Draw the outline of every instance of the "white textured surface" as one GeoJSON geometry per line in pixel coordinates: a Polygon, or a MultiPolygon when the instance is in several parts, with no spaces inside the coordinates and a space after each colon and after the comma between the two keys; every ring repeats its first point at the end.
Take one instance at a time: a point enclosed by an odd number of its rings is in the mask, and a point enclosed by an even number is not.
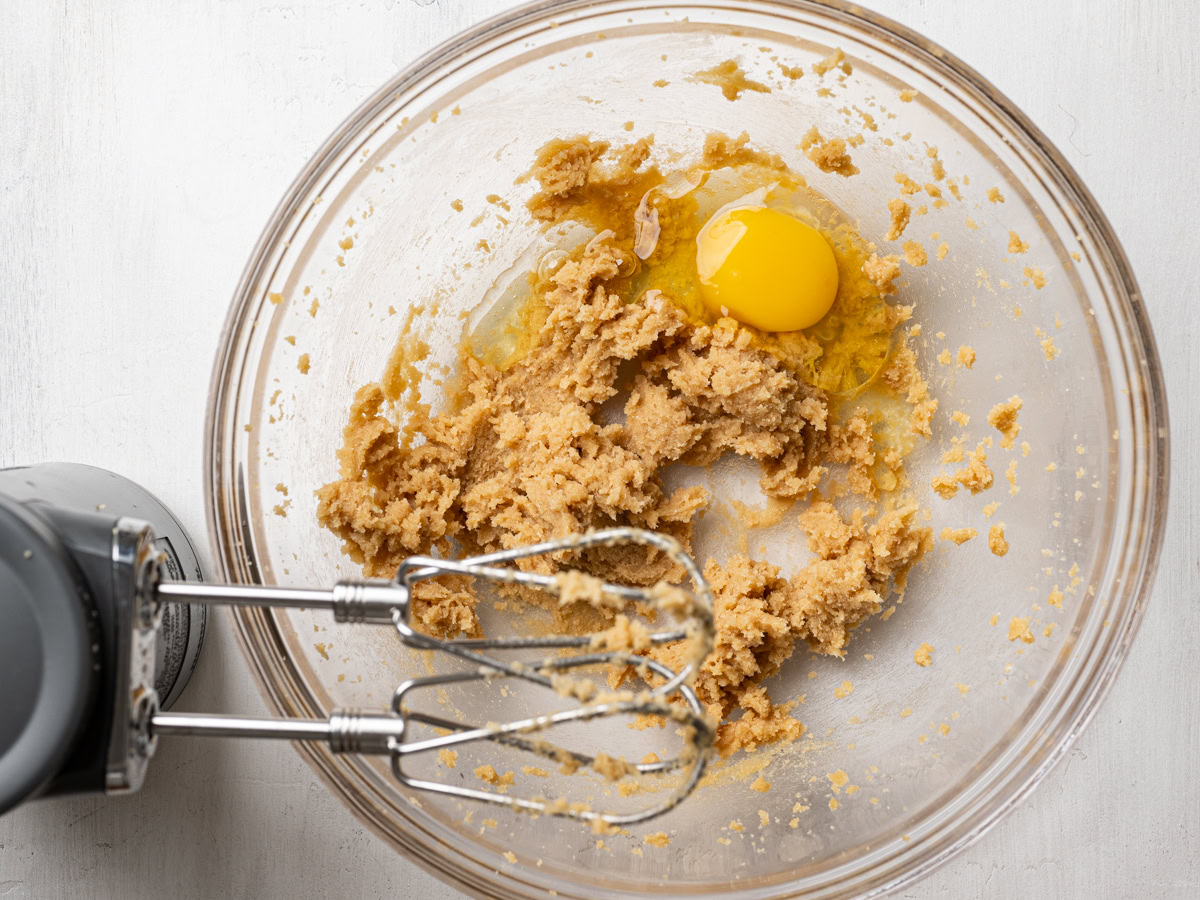
{"type": "MultiPolygon", "coordinates": [[[[161,496],[197,538],[204,537],[200,442],[210,366],[227,301],[258,231],[295,173],[334,126],[398,67],[466,25],[510,4],[424,0],[198,3],[185,0],[82,0],[64,4],[5,2],[0,44],[0,466],[54,459],[85,461],[131,475],[161,496]]],[[[1070,756],[1022,806],[976,845],[905,895],[915,897],[1194,898],[1200,891],[1200,781],[1194,771],[1200,736],[1200,625],[1194,606],[1200,574],[1197,397],[1200,387],[1195,277],[1198,119],[1200,11],[1185,0],[974,0],[970,3],[872,0],[871,6],[929,35],[979,69],[1033,118],[1076,166],[1112,220],[1136,268],[1158,336],[1174,417],[1171,521],[1154,599],[1118,685],[1070,756]]],[[[0,898],[275,897],[305,896],[446,898],[458,896],[365,832],[286,746],[166,741],[141,795],[124,800],[70,799],[31,804],[0,821],[0,898]]],[[[264,708],[222,617],[182,708],[254,712],[264,708]]]]}

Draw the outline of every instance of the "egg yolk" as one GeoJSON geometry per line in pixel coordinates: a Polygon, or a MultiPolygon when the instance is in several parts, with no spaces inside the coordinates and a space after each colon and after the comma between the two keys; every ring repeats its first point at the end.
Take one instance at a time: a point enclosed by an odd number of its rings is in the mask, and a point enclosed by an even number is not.
{"type": "Polygon", "coordinates": [[[795,331],[813,326],[830,311],[839,285],[836,259],[827,241],[817,230],[785,212],[769,208],[735,208],[715,214],[697,234],[697,268],[702,298],[715,315],[730,315],[741,322],[767,332],[795,331]]]}

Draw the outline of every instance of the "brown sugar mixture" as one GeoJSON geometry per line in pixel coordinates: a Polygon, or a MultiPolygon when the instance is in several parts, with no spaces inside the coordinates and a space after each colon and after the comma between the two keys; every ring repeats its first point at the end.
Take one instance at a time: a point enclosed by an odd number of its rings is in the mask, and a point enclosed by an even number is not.
{"type": "MultiPolygon", "coordinates": [[[[696,679],[695,690],[721,726],[717,746],[723,754],[804,733],[789,704],[771,702],[765,683],[798,648],[843,656],[855,627],[882,610],[933,541],[924,513],[907,491],[903,460],[929,428],[935,405],[899,325],[912,309],[884,302],[901,273],[896,258],[878,258],[800,176],[740,138],[712,135],[692,168],[664,172],[653,162],[651,137],[620,147],[584,138],[552,141],[542,149],[530,174],[540,188],[527,207],[541,223],[581,222],[595,233],[549,272],[530,276],[530,293],[519,314],[520,347],[502,359],[465,340],[457,379],[438,414],[410,396],[400,416],[393,411],[413,379],[365,385],[354,396],[340,454],[340,478],[318,490],[320,522],[344,538],[347,553],[371,576],[391,577],[404,557],[438,548],[483,553],[620,523],[665,532],[689,547],[698,518],[715,500],[703,485],[668,489],[663,476],[667,466],[707,467],[730,453],[755,462],[762,494],[803,535],[814,558],[790,573],[744,554],[705,562],[704,571],[716,597],[716,647],[696,679]],[[768,185],[780,203],[802,203],[833,247],[841,279],[829,320],[809,333],[767,334],[710,313],[696,300],[695,235],[714,206],[738,191],[768,185]]],[[[417,626],[437,636],[478,635],[477,598],[468,582],[447,579],[418,585],[412,615],[417,626]]],[[[683,579],[676,566],[651,550],[625,547],[593,550],[569,564],[612,580],[641,585],[683,579]]],[[[553,608],[556,628],[576,633],[609,627],[620,611],[579,603],[553,608]]],[[[983,450],[956,482],[974,490],[984,465],[983,450]]],[[[522,564],[551,574],[567,563],[539,557],[522,564]]],[[[647,651],[669,662],[684,649],[667,645],[647,651]]],[[[843,149],[826,143],[819,166],[843,149]]]]}

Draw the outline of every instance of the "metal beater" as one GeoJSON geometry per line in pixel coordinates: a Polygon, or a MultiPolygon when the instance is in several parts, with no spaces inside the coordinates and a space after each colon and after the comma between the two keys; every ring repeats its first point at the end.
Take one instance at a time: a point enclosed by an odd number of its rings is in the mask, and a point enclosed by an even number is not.
{"type": "Polygon", "coordinates": [[[476,665],[476,669],[406,680],[395,689],[390,712],[374,713],[338,710],[325,721],[159,712],[152,696],[140,704],[134,719],[138,746],[149,757],[159,736],[180,735],[324,741],[333,752],[388,755],[395,778],[409,788],[512,807],[533,813],[559,815],[616,826],[632,825],[662,814],[682,801],[698,784],[711,752],[714,732],[689,682],[713,645],[713,597],[697,565],[675,539],[641,529],[617,527],[458,561],[417,555],[402,563],[393,581],[341,581],[330,590],[165,581],[152,557],[142,569],[140,624],[150,630],[163,603],[328,609],[337,622],[392,625],[406,647],[444,652],[476,665]],[[525,571],[510,565],[522,558],[619,544],[636,543],[658,550],[682,566],[695,587],[692,592],[601,583],[600,592],[621,601],[639,601],[662,612],[687,614],[687,625],[650,633],[650,645],[689,640],[687,662],[678,671],[645,656],[624,650],[596,649],[596,635],[440,640],[415,631],[410,624],[410,596],[414,583],[444,575],[462,575],[560,593],[563,578],[525,571]],[[535,736],[553,725],[630,714],[659,716],[682,724],[686,744],[678,756],[664,761],[624,764],[625,772],[645,775],[687,770],[680,782],[655,806],[624,814],[594,811],[581,804],[509,796],[409,776],[402,765],[408,756],[483,740],[500,742],[571,767],[596,768],[597,756],[564,749],[535,736]],[[646,681],[662,681],[642,691],[597,696],[568,709],[508,722],[468,725],[411,709],[405,701],[414,690],[453,683],[513,677],[568,695],[574,682],[562,676],[574,668],[605,665],[630,666],[646,681]],[[546,657],[533,662],[508,660],[483,651],[558,650],[578,649],[578,655],[546,657]],[[416,741],[410,737],[413,721],[446,731],[441,735],[416,741]]]}

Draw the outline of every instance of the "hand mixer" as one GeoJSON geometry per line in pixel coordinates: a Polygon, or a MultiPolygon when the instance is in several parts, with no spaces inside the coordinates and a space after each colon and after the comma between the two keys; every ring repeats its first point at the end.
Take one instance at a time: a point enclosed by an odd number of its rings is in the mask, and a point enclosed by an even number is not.
{"type": "MultiPolygon", "coordinates": [[[[348,580],[327,589],[203,583],[177,565],[175,544],[187,544],[181,531],[165,543],[148,521],[108,512],[93,482],[116,477],[88,467],[35,467],[0,472],[0,682],[11,687],[0,693],[0,813],[26,798],[45,793],[101,789],[111,793],[138,789],[161,736],[182,735],[326,742],[333,752],[387,756],[395,779],[408,788],[619,827],[648,820],[674,807],[696,788],[711,752],[714,730],[689,682],[713,645],[713,597],[695,561],[669,536],[634,528],[617,527],[459,560],[414,555],[403,563],[392,581],[348,580]],[[213,605],[329,610],[336,622],[393,627],[406,647],[444,652],[471,665],[468,669],[406,680],[394,690],[390,711],[335,711],[326,719],[271,718],[166,712],[160,699],[163,664],[179,654],[163,651],[164,623],[213,605]],[[594,582],[596,596],[683,618],[685,623],[647,634],[638,648],[610,647],[605,634],[441,640],[414,630],[410,619],[412,586],[423,580],[451,574],[563,595],[565,578],[517,568],[520,559],[549,555],[558,557],[621,543],[640,544],[677,562],[693,583],[692,592],[594,582]],[[500,743],[563,764],[565,772],[582,767],[613,773],[614,757],[567,750],[539,734],[556,725],[637,713],[679,723],[684,747],[673,759],[616,764],[618,774],[663,775],[682,772],[657,804],[628,813],[597,811],[582,803],[512,796],[410,776],[403,767],[406,758],[483,740],[500,743]],[[467,724],[413,709],[407,700],[419,689],[505,678],[522,679],[575,701],[569,708],[509,721],[467,724]],[[569,672],[596,666],[628,667],[648,685],[642,690],[593,694],[569,672]],[[683,664],[675,669],[636,650],[686,640],[683,664]],[[508,657],[519,651],[570,651],[534,659],[508,657]],[[438,730],[432,737],[414,738],[414,722],[438,730]],[[21,473],[24,488],[16,491],[13,473],[21,473]]],[[[169,519],[168,532],[179,526],[159,502],[129,481],[106,482],[109,496],[115,483],[138,499],[133,510],[169,519]]]]}

